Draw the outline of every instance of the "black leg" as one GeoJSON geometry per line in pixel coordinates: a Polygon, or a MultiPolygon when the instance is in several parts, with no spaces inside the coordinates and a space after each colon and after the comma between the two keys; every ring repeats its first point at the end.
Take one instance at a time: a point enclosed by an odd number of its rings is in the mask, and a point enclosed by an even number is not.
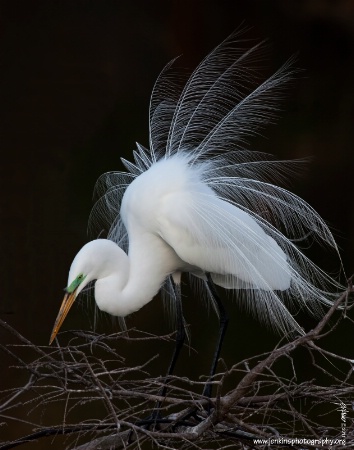
{"type": "MultiPolygon", "coordinates": [[[[161,397],[165,397],[168,389],[167,382],[168,376],[172,374],[174,370],[179,354],[184,342],[186,334],[185,330],[185,326],[182,307],[181,288],[180,284],[174,284],[174,288],[176,307],[176,315],[177,329],[174,352],[165,378],[164,386],[159,394],[161,397]]],[[[159,409],[160,411],[161,402],[157,402],[157,403],[150,417],[138,422],[139,425],[149,425],[155,424],[163,420],[161,419],[159,409]]]]}
{"type": "MultiPolygon", "coordinates": [[[[219,319],[219,330],[216,348],[215,349],[211,367],[210,372],[209,379],[210,381],[215,374],[217,365],[220,354],[223,341],[226,331],[229,319],[226,311],[217,293],[215,285],[211,277],[210,273],[206,273],[207,281],[207,287],[214,300],[216,308],[218,313],[219,319]]],[[[197,409],[196,407],[192,407],[180,420],[180,423],[184,422],[193,416],[198,422],[201,419],[196,415],[197,409]]],[[[209,398],[211,397],[212,387],[212,383],[207,383],[203,390],[203,395],[209,398]]],[[[206,411],[210,412],[210,403],[206,411]]]]}
{"type": "MultiPolygon", "coordinates": [[[[226,311],[217,293],[215,285],[212,280],[210,273],[206,273],[208,289],[214,300],[219,317],[219,333],[210,371],[210,380],[215,374],[217,365],[226,331],[229,319],[226,311]]],[[[182,308],[181,289],[180,284],[175,284],[177,330],[174,352],[166,376],[165,385],[160,393],[161,397],[165,397],[167,390],[167,377],[173,373],[179,354],[184,342],[186,334],[182,308]]],[[[164,421],[159,418],[159,411],[161,402],[158,402],[151,416],[147,419],[138,422],[139,425],[145,425],[149,426],[164,421]]],[[[212,390],[212,384],[210,382],[204,386],[203,395],[210,398],[212,390]]],[[[196,408],[192,408],[181,420],[184,421],[196,414],[196,408]]]]}
{"type": "MultiPolygon", "coordinates": [[[[180,284],[175,284],[176,309],[176,313],[177,331],[174,351],[167,374],[167,377],[173,373],[179,354],[184,342],[186,334],[182,307],[181,288],[180,284]]],[[[160,396],[166,396],[167,386],[164,386],[160,396]]]]}
{"type": "MultiPolygon", "coordinates": [[[[210,273],[206,273],[207,281],[207,285],[210,292],[215,302],[217,309],[219,317],[219,331],[217,343],[214,354],[211,367],[210,374],[210,379],[215,375],[216,369],[222,346],[227,327],[229,320],[227,313],[217,293],[215,285],[211,277],[210,273]]],[[[204,395],[210,398],[212,389],[212,384],[209,383],[205,385],[203,392],[203,396],[204,395]]]]}

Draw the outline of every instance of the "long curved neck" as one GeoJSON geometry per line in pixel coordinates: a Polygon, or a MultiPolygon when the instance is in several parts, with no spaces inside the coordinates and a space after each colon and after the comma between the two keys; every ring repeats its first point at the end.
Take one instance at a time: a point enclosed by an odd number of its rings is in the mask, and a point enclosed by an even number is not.
{"type": "Polygon", "coordinates": [[[144,240],[140,239],[130,242],[129,255],[119,248],[114,265],[114,269],[111,273],[104,277],[97,279],[95,287],[95,296],[98,307],[102,310],[114,315],[123,317],[136,311],[152,300],[159,290],[167,276],[177,270],[180,261],[174,251],[170,248],[159,238],[155,236],[149,236],[149,238],[144,240]]]}

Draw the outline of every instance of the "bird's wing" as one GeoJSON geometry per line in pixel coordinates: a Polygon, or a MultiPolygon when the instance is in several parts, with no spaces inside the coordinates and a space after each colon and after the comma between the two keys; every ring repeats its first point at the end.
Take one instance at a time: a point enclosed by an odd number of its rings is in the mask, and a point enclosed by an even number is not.
{"type": "Polygon", "coordinates": [[[261,227],[251,215],[237,207],[217,197],[211,189],[206,188],[197,194],[179,193],[171,194],[165,201],[159,217],[159,228],[161,237],[171,246],[182,260],[191,265],[198,267],[203,271],[213,273],[219,276],[219,282],[224,278],[223,285],[229,276],[228,287],[273,290],[285,290],[289,288],[291,277],[285,253],[271,236],[267,235],[261,227]]]}
{"type": "Polygon", "coordinates": [[[279,295],[279,290],[284,290],[290,287],[291,279],[291,270],[284,252],[272,237],[268,236],[252,216],[231,204],[218,198],[213,192],[206,189],[197,196],[186,193],[169,194],[163,203],[158,215],[159,227],[159,234],[175,251],[181,259],[189,265],[198,267],[205,272],[210,272],[215,283],[227,288],[244,289],[243,294],[247,297],[244,305],[267,323],[285,333],[296,330],[301,333],[301,329],[284,304],[279,295]]]}

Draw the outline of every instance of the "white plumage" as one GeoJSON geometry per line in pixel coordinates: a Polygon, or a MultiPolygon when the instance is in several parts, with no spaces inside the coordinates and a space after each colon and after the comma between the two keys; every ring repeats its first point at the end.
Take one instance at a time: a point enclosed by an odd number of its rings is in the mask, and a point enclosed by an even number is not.
{"type": "Polygon", "coordinates": [[[260,82],[257,70],[252,68],[259,57],[260,44],[244,51],[234,36],[230,36],[204,59],[186,81],[181,84],[173,63],[166,66],[155,84],[150,104],[150,149],[138,145],[134,153],[134,163],[122,160],[129,172],[114,172],[103,175],[98,181],[96,189],[100,198],[93,209],[90,224],[99,227],[102,221],[110,226],[108,240],[98,239],[86,244],[76,256],[70,270],[67,289],[71,304],[60,312],[53,333],[54,337],[76,296],[91,281],[96,280],[95,297],[99,308],[112,314],[123,317],[139,309],[154,297],[171,274],[178,283],[182,272],[187,272],[204,284],[206,271],[210,273],[214,283],[235,292],[236,297],[259,317],[284,332],[301,329],[285,305],[303,305],[313,312],[320,310],[320,304],[330,304],[330,292],[341,289],[340,285],[311,262],[293,243],[308,240],[328,245],[338,253],[332,234],[320,216],[302,199],[273,183],[290,173],[297,163],[275,161],[269,156],[246,149],[246,139],[274,120],[279,94],[292,75],[289,62],[265,81],[260,82]]]}

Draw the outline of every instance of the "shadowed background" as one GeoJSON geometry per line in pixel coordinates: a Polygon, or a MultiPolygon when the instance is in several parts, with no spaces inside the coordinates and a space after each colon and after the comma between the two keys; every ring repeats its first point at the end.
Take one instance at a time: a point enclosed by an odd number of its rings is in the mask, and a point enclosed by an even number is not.
{"type": "MultiPolygon", "coordinates": [[[[354,4],[349,1],[205,1],[63,1],[31,0],[20,2],[0,1],[1,125],[1,194],[0,203],[1,227],[0,316],[38,345],[46,345],[61,302],[69,268],[74,255],[87,240],[87,221],[92,205],[92,193],[96,179],[105,171],[124,169],[119,157],[130,159],[136,141],[148,146],[148,111],[149,97],[156,77],[165,64],[176,56],[183,54],[182,65],[192,68],[214,47],[243,23],[249,29],[246,36],[257,41],[268,38],[266,73],[272,73],[294,53],[298,54],[296,66],[303,69],[287,93],[278,122],[264,131],[265,138],[252,139],[252,148],[272,153],[282,158],[312,157],[307,170],[293,185],[293,190],[308,201],[330,225],[339,243],[347,276],[354,272],[353,156],[354,54],[354,4]]],[[[185,298],[186,318],[192,327],[192,345],[199,353],[184,354],[177,373],[195,377],[207,371],[217,327],[215,318],[204,310],[200,301],[185,298]]],[[[271,348],[279,338],[228,302],[231,321],[224,356],[229,363],[271,348]]],[[[155,300],[127,321],[129,326],[160,334],[171,331],[159,299],[155,300]]],[[[62,328],[93,329],[93,309],[82,305],[73,308],[62,328]]],[[[0,360],[0,388],[21,383],[6,359],[0,360]]],[[[97,329],[111,332],[117,329],[108,318],[102,318],[97,329]]],[[[331,263],[331,253],[326,260],[315,253],[316,262],[330,270],[338,270],[331,263]]],[[[160,364],[168,363],[170,347],[150,349],[151,354],[163,351],[160,364]]],[[[8,334],[0,330],[0,340],[5,344],[13,340],[8,334]]],[[[147,349],[142,344],[140,357],[147,349]]]]}

